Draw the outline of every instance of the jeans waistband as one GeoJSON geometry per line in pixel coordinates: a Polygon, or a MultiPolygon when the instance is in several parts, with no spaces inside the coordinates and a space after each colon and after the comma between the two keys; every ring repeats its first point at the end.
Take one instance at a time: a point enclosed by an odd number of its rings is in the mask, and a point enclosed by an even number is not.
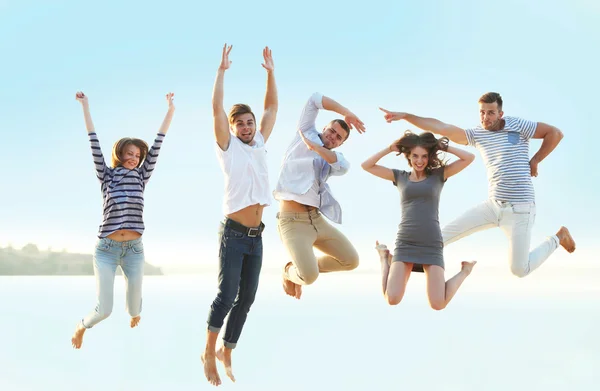
{"type": "Polygon", "coordinates": [[[139,237],[139,238],[127,241],[116,241],[112,239],[108,238],[99,238],[98,242],[101,242],[106,244],[111,247],[130,247],[137,244],[142,242],[142,237],[139,237]]]}
{"type": "Polygon", "coordinates": [[[264,223],[261,222],[258,227],[248,227],[229,218],[225,218],[223,224],[227,227],[244,234],[250,237],[257,237],[261,236],[263,231],[265,227],[264,223]]]}

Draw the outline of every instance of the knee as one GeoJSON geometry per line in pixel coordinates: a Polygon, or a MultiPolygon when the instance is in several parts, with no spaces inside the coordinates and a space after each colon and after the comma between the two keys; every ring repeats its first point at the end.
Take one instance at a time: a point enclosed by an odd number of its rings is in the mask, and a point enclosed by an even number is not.
{"type": "Polygon", "coordinates": [[[353,270],[357,268],[359,264],[359,257],[357,252],[354,252],[351,256],[346,259],[345,260],[344,264],[345,264],[347,270],[353,270]]]}
{"type": "Polygon", "coordinates": [[[529,267],[525,265],[517,264],[512,264],[511,267],[511,273],[515,276],[519,278],[523,278],[527,276],[529,273],[529,267]]]}
{"type": "Polygon", "coordinates": [[[106,319],[110,316],[112,312],[112,308],[104,308],[101,306],[99,306],[96,310],[99,321],[105,320],[106,319]]]}
{"type": "Polygon", "coordinates": [[[447,303],[441,300],[433,300],[435,301],[430,301],[430,305],[433,310],[438,311],[442,310],[445,308],[446,308],[447,303]]]}
{"type": "Polygon", "coordinates": [[[223,293],[224,292],[219,292],[213,303],[213,307],[219,308],[227,312],[232,308],[234,301],[235,298],[223,293]]]}
{"type": "Polygon", "coordinates": [[[402,300],[402,296],[400,295],[386,295],[386,300],[389,305],[394,306],[399,304],[402,300]]]}

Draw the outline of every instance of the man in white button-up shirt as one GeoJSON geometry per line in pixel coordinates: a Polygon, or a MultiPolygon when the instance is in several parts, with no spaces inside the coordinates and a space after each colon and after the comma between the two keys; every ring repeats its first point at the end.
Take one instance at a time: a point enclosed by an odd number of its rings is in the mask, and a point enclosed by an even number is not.
{"type": "Polygon", "coordinates": [[[350,129],[355,128],[360,133],[365,131],[364,125],[356,115],[334,100],[319,93],[314,93],[309,99],[302,112],[298,126],[298,131],[285,154],[274,196],[281,203],[277,216],[279,234],[292,260],[285,266],[283,276],[283,286],[286,294],[300,299],[302,286],[312,284],[317,278],[319,273],[352,270],[358,266],[359,259],[358,254],[351,242],[338,230],[326,221],[323,215],[339,225],[343,219],[340,205],[334,198],[326,181],[331,175],[343,175],[349,170],[349,164],[342,154],[333,150],[343,144],[349,136],[350,129]],[[343,116],[345,120],[339,119],[331,121],[320,133],[316,127],[316,119],[321,109],[335,112],[343,116]],[[313,246],[326,254],[317,259],[314,253],[313,246]]]}
{"type": "Polygon", "coordinates": [[[225,193],[223,203],[224,220],[221,224],[220,236],[218,293],[211,306],[208,318],[207,342],[202,358],[206,379],[215,386],[222,384],[216,366],[216,358],[223,362],[227,376],[235,382],[231,366],[231,353],[236,346],[257,291],[263,256],[262,235],[264,225],[261,221],[264,207],[270,204],[271,198],[266,159],[265,145],[275,124],[278,102],[271,51],[267,46],[263,51],[264,64],[267,74],[267,89],[264,104],[264,113],[257,133],[255,116],[248,105],[235,104],[227,117],[223,105],[223,82],[225,70],[230,67],[229,55],[231,48],[225,44],[213,91],[213,110],[216,154],[225,177],[225,193]],[[229,313],[229,317],[223,339],[223,345],[217,352],[216,342],[225,318],[229,313]]]}

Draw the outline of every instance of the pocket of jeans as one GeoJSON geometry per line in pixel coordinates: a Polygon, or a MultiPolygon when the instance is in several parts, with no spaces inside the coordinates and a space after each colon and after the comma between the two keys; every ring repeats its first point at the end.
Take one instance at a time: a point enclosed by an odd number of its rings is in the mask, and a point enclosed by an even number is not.
{"type": "Polygon", "coordinates": [[[140,254],[143,253],[144,249],[143,244],[144,243],[140,242],[138,243],[137,243],[132,246],[131,245],[132,252],[136,254],[140,254]]]}
{"type": "Polygon", "coordinates": [[[244,238],[245,235],[243,233],[230,229],[226,229],[223,234],[227,239],[240,239],[244,238]]]}
{"type": "Polygon", "coordinates": [[[108,252],[110,251],[110,247],[108,243],[106,243],[106,241],[102,239],[99,239],[96,245],[96,249],[100,251],[108,252]]]}
{"type": "Polygon", "coordinates": [[[507,139],[509,143],[514,145],[518,143],[520,138],[520,132],[510,131],[508,132],[507,133],[507,139]]]}
{"type": "Polygon", "coordinates": [[[534,210],[532,206],[528,204],[515,204],[512,206],[512,210],[514,214],[524,215],[528,215],[534,210]]]}

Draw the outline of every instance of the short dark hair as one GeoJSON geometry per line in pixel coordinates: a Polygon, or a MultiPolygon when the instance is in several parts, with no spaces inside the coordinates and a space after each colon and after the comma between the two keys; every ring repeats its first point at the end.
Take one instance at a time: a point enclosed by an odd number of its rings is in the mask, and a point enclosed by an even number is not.
{"type": "Polygon", "coordinates": [[[501,112],[503,103],[502,98],[500,94],[495,92],[488,92],[484,94],[479,98],[478,103],[492,103],[497,102],[497,104],[498,108],[501,112]]]}
{"type": "Polygon", "coordinates": [[[229,113],[228,119],[230,124],[233,124],[237,116],[249,113],[253,115],[254,121],[256,121],[256,118],[249,105],[243,104],[234,104],[229,113]]]}
{"type": "Polygon", "coordinates": [[[330,122],[330,126],[336,123],[342,127],[347,133],[346,138],[345,136],[344,141],[348,139],[350,132],[350,128],[349,126],[344,120],[340,119],[335,119],[330,122]]]}

